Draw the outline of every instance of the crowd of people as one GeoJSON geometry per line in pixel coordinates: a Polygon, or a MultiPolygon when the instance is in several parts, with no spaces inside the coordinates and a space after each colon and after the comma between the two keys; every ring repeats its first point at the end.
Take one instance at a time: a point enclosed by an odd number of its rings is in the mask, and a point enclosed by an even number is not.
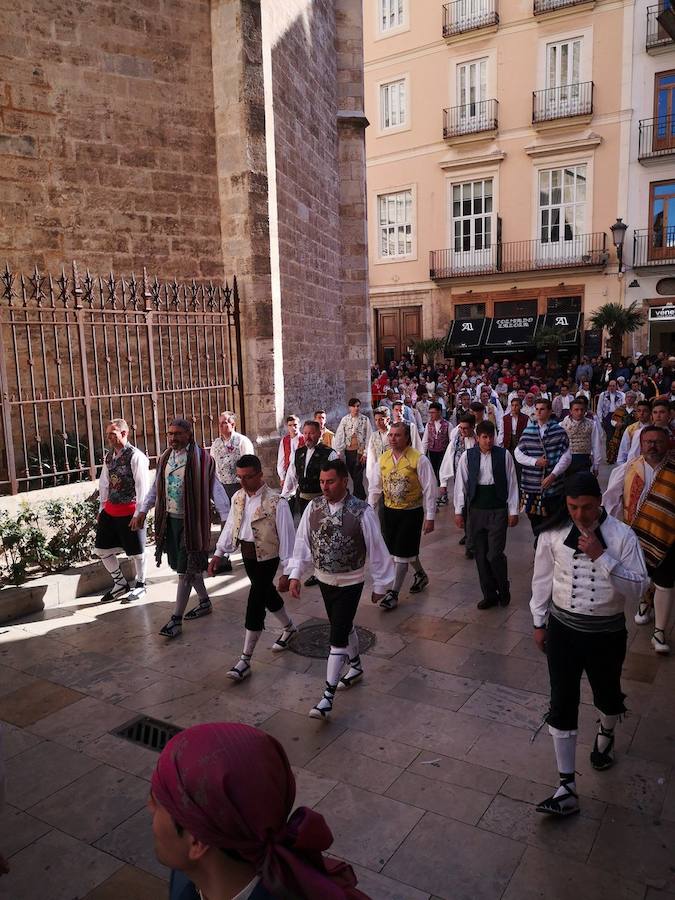
{"type": "MultiPolygon", "coordinates": [[[[157,563],[165,559],[178,576],[174,610],[159,633],[169,641],[180,637],[184,624],[209,615],[213,608],[204,577],[232,571],[231,555],[239,552],[250,583],[241,655],[226,675],[236,684],[255,674],[254,652],[270,613],[280,629],[271,651],[284,653],[299,634],[285,597],[300,598],[303,587],[319,587],[330,628],[325,688],[308,715],[323,721],[332,716],[337,692],[351,689],[365,677],[355,620],[368,574],[372,583],[371,599],[385,615],[399,605],[409,571],[408,594],[424,592],[430,582],[419,557],[422,537],[433,532],[438,512],[452,503],[460,543],[477,568],[480,611],[512,603],[506,546],[508,532],[524,513],[533,529],[534,567],[530,600],[534,642],[547,656],[551,695],[546,721],[552,736],[560,786],[536,808],[557,818],[579,812],[575,767],[581,676],[586,672],[599,714],[599,727],[589,761],[599,771],[614,765],[614,730],[626,708],[620,681],[627,643],[626,613],[641,625],[652,624],[651,644],[656,655],[666,655],[675,579],[675,410],[674,359],[651,357],[613,363],[585,358],[550,372],[539,362],[520,364],[505,359],[430,366],[409,357],[372,372],[372,420],[355,396],[333,432],[321,407],[306,421],[289,414],[279,445],[275,475],[267,479],[253,441],[237,431],[235,414],[226,410],[219,416],[219,436],[208,450],[197,445],[189,421],[174,418],[152,482],[147,457],[130,443],[127,422],[111,420],[106,433],[109,445],[101,476],[96,551],[113,581],[102,601],[142,599],[146,591],[145,528],[147,514],[154,508],[157,563]],[[128,584],[118,560],[122,551],[133,560],[136,581],[128,584]],[[212,508],[223,526],[211,554],[212,508]],[[598,475],[605,463],[611,468],[604,496],[598,475]],[[187,610],[193,589],[197,603],[187,610]]],[[[234,884],[245,888],[240,897],[313,896],[311,884],[333,897],[362,897],[350,868],[325,861],[320,852],[331,844],[326,822],[306,809],[288,819],[294,785],[283,750],[273,739],[245,726],[211,726],[189,730],[174,740],[162,756],[153,783],[153,824],[159,856],[175,869],[172,898],[197,898],[195,885],[234,884]],[[278,795],[271,807],[272,788],[264,788],[265,804],[246,804],[247,820],[230,811],[240,799],[231,776],[250,750],[264,760],[278,795]],[[284,838],[258,847],[271,820],[284,838]],[[190,798],[184,788],[189,779],[210,789],[190,798]]]]}

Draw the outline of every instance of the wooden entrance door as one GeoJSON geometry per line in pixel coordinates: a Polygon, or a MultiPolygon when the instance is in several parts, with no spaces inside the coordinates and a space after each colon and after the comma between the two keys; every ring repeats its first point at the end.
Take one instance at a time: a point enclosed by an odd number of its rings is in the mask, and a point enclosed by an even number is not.
{"type": "Polygon", "coordinates": [[[377,358],[380,366],[385,366],[393,360],[399,360],[407,351],[414,341],[422,339],[422,306],[415,306],[376,311],[377,331],[377,358]]]}

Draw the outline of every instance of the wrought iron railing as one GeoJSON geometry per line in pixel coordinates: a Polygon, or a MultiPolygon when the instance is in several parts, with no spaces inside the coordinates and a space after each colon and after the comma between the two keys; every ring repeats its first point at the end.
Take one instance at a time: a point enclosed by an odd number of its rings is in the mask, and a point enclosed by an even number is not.
{"type": "Polygon", "coordinates": [[[12,493],[97,478],[105,450],[105,427],[110,418],[125,418],[129,425],[131,441],[155,461],[165,447],[167,422],[177,415],[193,422],[196,441],[208,445],[218,433],[218,411],[233,409],[243,430],[242,364],[237,283],[227,284],[162,282],[143,271],[142,278],[80,274],[74,263],[70,272],[55,276],[34,270],[29,276],[6,268],[0,275],[0,377],[2,425],[0,432],[0,493],[12,493]]]}
{"type": "Polygon", "coordinates": [[[675,116],[661,116],[656,118],[640,120],[639,129],[638,159],[656,158],[675,154],[675,116]]]}
{"type": "Polygon", "coordinates": [[[583,82],[563,85],[553,88],[533,92],[533,103],[532,122],[536,123],[591,114],[593,110],[593,82],[583,82]]]}
{"type": "Polygon", "coordinates": [[[533,9],[534,15],[539,15],[548,12],[575,6],[589,2],[589,0],[534,0],[533,9]]]}
{"type": "Polygon", "coordinates": [[[657,16],[664,10],[664,5],[662,1],[661,3],[647,7],[646,38],[646,49],[648,50],[673,44],[673,40],[667,32],[662,28],[657,20],[657,16]]]}
{"type": "Polygon", "coordinates": [[[433,280],[460,277],[543,270],[603,266],[608,262],[605,233],[594,233],[578,236],[570,240],[554,243],[537,240],[497,243],[486,249],[478,250],[457,251],[452,248],[430,251],[430,276],[433,280]]]}
{"type": "Polygon", "coordinates": [[[443,134],[446,139],[488,131],[495,131],[498,127],[498,100],[492,99],[449,108],[443,110],[443,134]]]}
{"type": "Polygon", "coordinates": [[[458,34],[496,25],[500,22],[497,10],[497,0],[454,0],[443,5],[443,37],[447,38],[458,34]]]}
{"type": "Polygon", "coordinates": [[[667,265],[675,265],[675,226],[670,226],[662,229],[635,229],[633,237],[633,267],[667,265]]]}

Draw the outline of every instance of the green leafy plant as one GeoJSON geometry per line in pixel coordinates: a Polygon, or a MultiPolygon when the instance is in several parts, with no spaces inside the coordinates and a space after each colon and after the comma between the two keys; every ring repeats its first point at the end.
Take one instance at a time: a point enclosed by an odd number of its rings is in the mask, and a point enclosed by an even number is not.
{"type": "Polygon", "coordinates": [[[416,341],[412,345],[415,355],[419,357],[428,364],[432,363],[436,355],[444,348],[445,342],[445,338],[429,338],[416,341]]]}
{"type": "Polygon", "coordinates": [[[635,332],[644,324],[644,315],[640,307],[639,301],[633,301],[627,308],[620,303],[614,302],[603,304],[592,315],[589,320],[592,328],[597,329],[607,329],[609,336],[609,342],[611,350],[611,360],[616,365],[620,360],[623,340],[624,336],[635,332]]]}

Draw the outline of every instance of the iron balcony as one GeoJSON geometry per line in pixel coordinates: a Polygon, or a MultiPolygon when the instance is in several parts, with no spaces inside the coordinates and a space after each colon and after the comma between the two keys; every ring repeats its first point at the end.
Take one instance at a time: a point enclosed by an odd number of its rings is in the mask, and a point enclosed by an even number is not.
{"type": "Polygon", "coordinates": [[[568,84],[533,92],[533,103],[532,120],[534,124],[581,116],[590,116],[593,111],[593,82],[568,84]]]}
{"type": "Polygon", "coordinates": [[[535,240],[497,243],[483,249],[463,250],[443,249],[430,252],[430,278],[434,280],[495,275],[505,273],[520,273],[530,271],[601,267],[607,264],[606,234],[602,232],[576,236],[569,240],[554,243],[535,240]]]}
{"type": "Polygon", "coordinates": [[[675,225],[661,229],[634,229],[633,244],[633,268],[663,266],[675,266],[675,225]]]}
{"type": "Polygon", "coordinates": [[[446,140],[467,135],[496,131],[498,127],[498,100],[492,99],[449,108],[443,110],[443,135],[446,140]]]}
{"type": "Polygon", "coordinates": [[[454,0],[443,5],[443,37],[447,39],[460,34],[484,28],[497,26],[499,22],[497,7],[498,0],[454,0]]]}
{"type": "Polygon", "coordinates": [[[590,3],[589,0],[534,0],[533,9],[534,16],[567,8],[590,3]]]}
{"type": "Polygon", "coordinates": [[[647,7],[646,38],[646,50],[649,51],[675,44],[672,38],[660,24],[657,20],[657,16],[664,11],[664,2],[647,7]]]}
{"type": "Polygon", "coordinates": [[[675,116],[661,116],[656,118],[640,120],[639,127],[638,160],[643,161],[653,159],[657,159],[675,154],[675,116]]]}

